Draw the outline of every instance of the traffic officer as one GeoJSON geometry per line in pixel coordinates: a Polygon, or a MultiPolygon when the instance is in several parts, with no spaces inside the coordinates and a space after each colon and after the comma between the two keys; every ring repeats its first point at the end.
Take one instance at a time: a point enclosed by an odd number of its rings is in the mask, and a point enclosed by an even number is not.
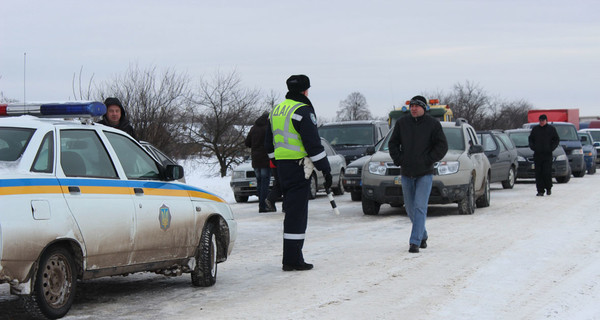
{"type": "Polygon", "coordinates": [[[330,165],[318,134],[315,112],[311,102],[308,98],[309,78],[305,75],[293,75],[286,80],[288,90],[285,100],[273,108],[269,116],[270,120],[270,129],[266,132],[265,145],[270,158],[273,159],[277,168],[285,206],[282,270],[287,271],[312,269],[313,265],[305,262],[302,253],[308,217],[308,204],[310,189],[310,177],[306,178],[304,167],[310,168],[313,164],[316,169],[322,171],[325,179],[324,184],[326,189],[331,188],[332,180],[330,172],[330,165]]]}

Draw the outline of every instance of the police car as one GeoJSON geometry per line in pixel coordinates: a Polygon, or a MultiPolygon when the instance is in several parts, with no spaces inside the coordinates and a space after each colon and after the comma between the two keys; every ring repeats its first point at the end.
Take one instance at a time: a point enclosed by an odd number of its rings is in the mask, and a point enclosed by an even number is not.
{"type": "Polygon", "coordinates": [[[217,263],[225,261],[231,252],[236,238],[237,225],[229,205],[214,193],[175,181],[183,177],[183,168],[175,164],[163,165],[150,156],[140,144],[120,130],[92,123],[91,118],[106,113],[106,106],[97,102],[46,104],[35,106],[0,105],[0,283],[9,283],[12,294],[22,295],[30,312],[50,318],[63,317],[72,305],[78,280],[148,271],[166,275],[190,274],[194,286],[210,286],[216,282],[217,263]],[[55,117],[77,118],[81,120],[63,120],[55,117]]]}

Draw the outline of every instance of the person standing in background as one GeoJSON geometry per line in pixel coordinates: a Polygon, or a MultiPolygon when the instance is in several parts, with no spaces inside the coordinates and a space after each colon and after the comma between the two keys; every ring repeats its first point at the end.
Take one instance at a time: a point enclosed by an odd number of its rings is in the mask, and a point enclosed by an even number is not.
{"type": "Polygon", "coordinates": [[[552,183],[552,168],[553,152],[560,143],[560,138],[554,126],[547,124],[547,115],[543,114],[539,116],[539,125],[532,128],[529,137],[529,146],[534,152],[534,161],[535,177],[537,193],[536,196],[544,196],[545,191],[547,195],[551,195],[552,183]]]}
{"type": "Polygon", "coordinates": [[[259,213],[269,212],[266,205],[265,201],[269,192],[270,179],[271,173],[269,157],[265,148],[265,137],[268,126],[268,112],[264,112],[255,122],[251,128],[248,135],[245,140],[245,146],[251,148],[251,156],[252,166],[254,170],[257,181],[257,192],[259,200],[259,213]]]}

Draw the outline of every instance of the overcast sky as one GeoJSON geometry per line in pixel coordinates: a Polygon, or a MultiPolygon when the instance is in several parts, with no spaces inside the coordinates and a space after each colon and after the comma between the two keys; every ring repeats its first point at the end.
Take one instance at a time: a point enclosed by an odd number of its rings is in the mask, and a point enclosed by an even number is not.
{"type": "Polygon", "coordinates": [[[286,95],[285,80],[292,74],[307,74],[312,81],[309,96],[316,108],[318,117],[334,117],[340,101],[356,90],[364,95],[374,116],[381,117],[416,94],[427,92],[450,92],[454,84],[468,81],[478,85],[491,95],[508,100],[524,99],[537,108],[579,108],[582,116],[600,115],[600,0],[546,1],[541,0],[413,1],[265,1],[166,1],[162,0],[120,1],[20,1],[0,0],[0,90],[6,97],[23,101],[26,83],[26,101],[72,100],[72,77],[83,67],[84,82],[92,76],[95,82],[106,81],[124,73],[133,63],[143,68],[155,66],[159,70],[171,69],[189,75],[193,80],[212,76],[217,72],[237,72],[245,87],[286,95]],[[27,63],[24,71],[24,52],[27,63]]]}

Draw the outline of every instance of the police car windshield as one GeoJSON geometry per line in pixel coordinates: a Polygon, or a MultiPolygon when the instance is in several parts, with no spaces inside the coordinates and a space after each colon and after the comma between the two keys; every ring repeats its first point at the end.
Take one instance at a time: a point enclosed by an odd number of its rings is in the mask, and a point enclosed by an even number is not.
{"type": "Polygon", "coordinates": [[[0,127],[0,161],[15,161],[20,158],[22,154],[27,146],[32,136],[36,129],[20,128],[0,127]]]}

